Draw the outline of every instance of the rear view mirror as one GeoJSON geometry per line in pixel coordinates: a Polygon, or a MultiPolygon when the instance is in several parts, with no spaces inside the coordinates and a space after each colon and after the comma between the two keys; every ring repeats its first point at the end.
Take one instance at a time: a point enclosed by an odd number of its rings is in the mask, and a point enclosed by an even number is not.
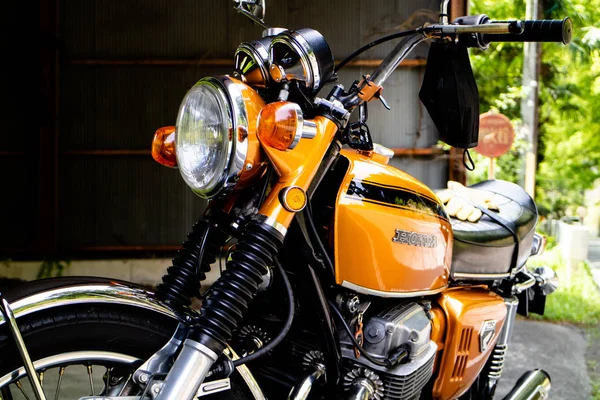
{"type": "Polygon", "coordinates": [[[268,26],[264,24],[265,14],[265,0],[234,0],[235,8],[238,12],[244,15],[249,18],[257,24],[265,29],[268,29],[268,26]]]}
{"type": "Polygon", "coordinates": [[[440,133],[442,140],[449,145],[459,148],[467,149],[477,146],[478,142],[479,120],[479,99],[477,86],[475,81],[466,47],[452,43],[441,42],[432,42],[429,51],[426,70],[419,96],[426,108],[440,133]]]}

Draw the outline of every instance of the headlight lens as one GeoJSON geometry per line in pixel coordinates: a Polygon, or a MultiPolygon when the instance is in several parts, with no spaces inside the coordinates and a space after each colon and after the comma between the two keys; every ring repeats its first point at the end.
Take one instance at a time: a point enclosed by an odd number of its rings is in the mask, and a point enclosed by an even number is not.
{"type": "Polygon", "coordinates": [[[210,198],[215,196],[223,185],[224,175],[229,168],[229,162],[233,144],[230,133],[233,128],[231,108],[223,88],[208,79],[200,81],[188,91],[180,107],[176,124],[176,145],[177,163],[183,178],[193,191],[202,197],[210,198]]]}

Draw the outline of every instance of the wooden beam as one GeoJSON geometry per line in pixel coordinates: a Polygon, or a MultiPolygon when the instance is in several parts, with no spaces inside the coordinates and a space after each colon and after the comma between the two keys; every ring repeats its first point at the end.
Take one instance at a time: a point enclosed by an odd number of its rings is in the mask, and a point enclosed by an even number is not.
{"type": "Polygon", "coordinates": [[[426,148],[392,148],[395,156],[406,157],[422,157],[437,156],[445,154],[445,151],[441,147],[433,146],[426,148]]]}
{"type": "Polygon", "coordinates": [[[90,246],[70,249],[75,252],[79,251],[90,252],[111,252],[128,251],[126,252],[139,251],[151,252],[158,251],[156,252],[167,251],[175,251],[180,249],[183,247],[180,245],[118,245],[114,246],[90,246]]]}
{"type": "MultiPolygon", "coordinates": [[[[233,67],[233,59],[72,59],[67,61],[68,64],[86,66],[175,66],[220,67],[233,67]]],[[[355,60],[350,62],[345,66],[354,67],[365,67],[374,68],[380,65],[383,59],[365,59],[363,60],[355,60]]],[[[409,59],[403,61],[399,66],[408,68],[419,67],[426,65],[426,59],[409,59]]],[[[339,64],[340,60],[334,63],[339,64]]]]}
{"type": "Polygon", "coordinates": [[[151,155],[151,150],[139,149],[96,149],[92,150],[76,150],[60,152],[62,156],[127,156],[131,155],[140,156],[146,156],[151,155]]]}

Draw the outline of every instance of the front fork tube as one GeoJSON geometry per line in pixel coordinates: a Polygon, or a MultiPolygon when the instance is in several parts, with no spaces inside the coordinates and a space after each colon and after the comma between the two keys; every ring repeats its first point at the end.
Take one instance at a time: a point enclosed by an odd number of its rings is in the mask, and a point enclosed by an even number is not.
{"type": "Polygon", "coordinates": [[[212,287],[211,293],[203,302],[200,316],[191,328],[180,353],[168,374],[156,398],[158,400],[189,400],[193,399],[213,364],[225,348],[257,293],[262,280],[283,242],[283,235],[261,219],[255,219],[246,225],[246,231],[232,252],[225,271],[212,287]]]}
{"type": "Polygon", "coordinates": [[[184,343],[181,351],[170,371],[161,388],[157,399],[167,399],[171,400],[180,399],[193,399],[197,393],[200,387],[211,367],[218,357],[216,353],[207,347],[191,339],[187,339],[184,343]]]}
{"type": "Polygon", "coordinates": [[[263,144],[263,148],[279,175],[279,179],[262,205],[256,218],[247,224],[246,230],[232,253],[226,269],[222,276],[213,284],[210,296],[204,300],[198,322],[191,330],[182,350],[166,378],[156,400],[192,400],[214,362],[224,349],[258,291],[258,287],[282,244],[295,213],[282,203],[280,195],[286,189],[292,187],[300,188],[304,193],[308,190],[337,131],[338,127],[331,119],[319,116],[314,121],[317,127],[317,135],[311,140],[303,140],[291,151],[283,152],[263,144]]]}

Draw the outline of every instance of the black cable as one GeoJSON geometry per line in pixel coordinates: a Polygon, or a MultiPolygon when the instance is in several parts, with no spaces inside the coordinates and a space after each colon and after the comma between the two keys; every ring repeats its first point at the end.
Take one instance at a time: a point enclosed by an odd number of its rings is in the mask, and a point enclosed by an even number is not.
{"type": "Polygon", "coordinates": [[[259,199],[258,206],[259,208],[262,204],[265,198],[267,189],[271,180],[272,176],[272,172],[273,168],[269,166],[267,166],[267,171],[265,175],[265,185],[264,183],[262,190],[261,188],[261,193],[259,199]]]}
{"type": "Polygon", "coordinates": [[[320,238],[312,217],[313,217],[312,210],[311,201],[308,199],[304,214],[305,219],[318,246],[323,258],[334,277],[335,275],[335,269],[333,264],[320,238]]]}
{"type": "Polygon", "coordinates": [[[274,348],[285,338],[291,327],[293,321],[295,310],[295,305],[294,296],[291,284],[281,264],[277,258],[274,258],[274,262],[275,266],[281,275],[288,297],[288,315],[283,327],[276,337],[271,340],[263,347],[251,354],[242,358],[233,361],[233,365],[237,367],[251,361],[263,356],[274,348]]]}
{"type": "Polygon", "coordinates": [[[372,363],[376,365],[385,367],[389,369],[393,367],[392,363],[389,359],[385,359],[383,362],[376,359],[369,355],[364,349],[357,341],[348,325],[339,310],[331,300],[328,300],[331,308],[334,312],[342,324],[344,328],[354,345],[365,358],[372,363]]]}
{"type": "Polygon", "coordinates": [[[473,160],[468,149],[465,149],[463,155],[463,164],[468,171],[474,171],[475,167],[474,161],[473,160]],[[470,165],[467,164],[467,160],[469,161],[470,165]]]}
{"type": "Polygon", "coordinates": [[[349,62],[353,59],[367,50],[375,46],[386,42],[395,39],[417,33],[417,29],[413,29],[415,30],[404,31],[385,36],[367,44],[357,50],[347,57],[342,61],[335,67],[334,71],[337,72],[349,62]]]}

